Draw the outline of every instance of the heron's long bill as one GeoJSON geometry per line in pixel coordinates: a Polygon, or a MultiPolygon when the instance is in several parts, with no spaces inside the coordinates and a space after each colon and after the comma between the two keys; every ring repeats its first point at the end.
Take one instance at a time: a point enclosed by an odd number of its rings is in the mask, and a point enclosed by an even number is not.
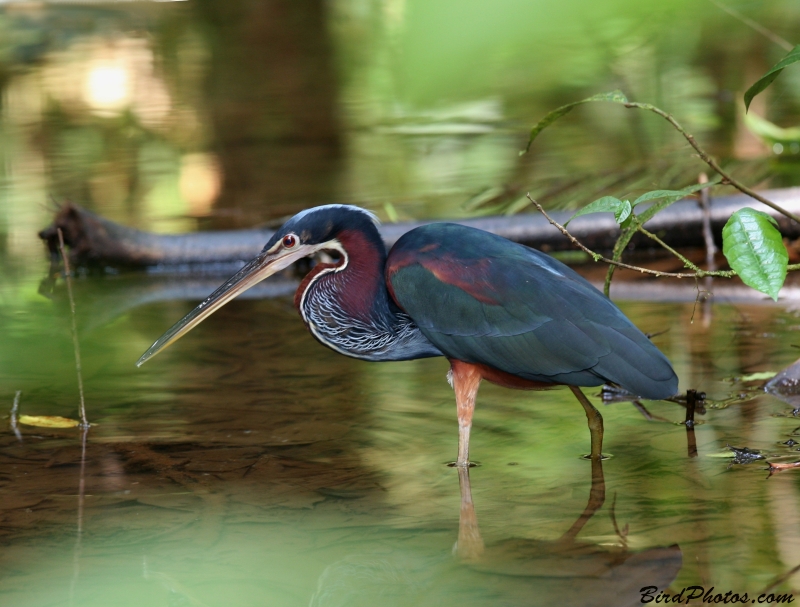
{"type": "Polygon", "coordinates": [[[157,340],[153,344],[140,358],[137,362],[138,367],[164,349],[176,341],[233,298],[275,273],[287,267],[296,260],[309,254],[301,244],[295,251],[263,252],[247,264],[210,295],[192,311],[174,325],[157,340]]]}

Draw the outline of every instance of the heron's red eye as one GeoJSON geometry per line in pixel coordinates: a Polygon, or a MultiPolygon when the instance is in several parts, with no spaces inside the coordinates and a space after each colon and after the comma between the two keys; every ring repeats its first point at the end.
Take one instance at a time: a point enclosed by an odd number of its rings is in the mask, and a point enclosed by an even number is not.
{"type": "Polygon", "coordinates": [[[296,236],[290,234],[283,237],[282,243],[284,248],[292,248],[296,245],[297,241],[296,236]]]}

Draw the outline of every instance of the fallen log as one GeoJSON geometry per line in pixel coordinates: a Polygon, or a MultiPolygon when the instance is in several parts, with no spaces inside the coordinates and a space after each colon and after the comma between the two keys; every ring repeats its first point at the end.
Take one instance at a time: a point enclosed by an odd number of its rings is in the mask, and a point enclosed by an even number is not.
{"type": "MultiPolygon", "coordinates": [[[[110,323],[140,307],[166,302],[184,301],[200,302],[213,292],[230,272],[229,267],[226,273],[201,275],[184,273],[126,273],[113,276],[81,277],[75,282],[80,333],[85,334],[110,323]]],[[[750,287],[724,280],[715,281],[711,287],[712,293],[699,294],[695,281],[679,281],[675,279],[643,280],[637,274],[626,277],[621,271],[612,284],[610,297],[615,301],[626,301],[670,303],[690,303],[709,297],[714,305],[782,306],[795,305],[800,301],[800,277],[790,275],[785,286],[781,290],[778,302],[750,287]]],[[[280,275],[271,277],[241,294],[236,300],[265,300],[293,296],[300,282],[299,278],[280,275]]],[[[69,314],[69,304],[63,281],[50,281],[42,291],[64,308],[64,314],[69,314]]],[[[602,281],[590,280],[597,288],[602,289],[602,281]]],[[[703,311],[698,307],[698,316],[703,311]]]]}
{"type": "MultiPolygon", "coordinates": [[[[58,256],[57,227],[63,231],[65,243],[70,247],[70,262],[77,266],[109,268],[145,268],[165,266],[201,266],[211,264],[238,264],[251,259],[259,253],[274,231],[266,229],[254,229],[230,231],[212,231],[174,235],[155,234],[120,225],[68,202],[57,212],[53,224],[38,234],[46,242],[53,258],[58,256]]],[[[495,216],[453,220],[458,223],[495,233],[514,241],[546,251],[570,250],[574,246],[540,214],[523,214],[512,216],[495,216]]],[[[695,247],[704,245],[702,226],[703,212],[694,198],[677,202],[654,217],[646,226],[673,247],[695,247]]],[[[733,195],[712,199],[710,207],[711,226],[716,243],[720,246],[722,228],[732,213],[746,206],[751,206],[776,217],[783,236],[791,238],[800,237],[800,225],[744,195],[733,195]]],[[[590,248],[599,251],[612,249],[620,228],[609,213],[578,217],[569,224],[570,232],[590,248]]],[[[766,191],[765,195],[793,213],[800,213],[800,187],[766,191]]],[[[413,228],[432,221],[414,221],[382,225],[381,231],[387,246],[391,246],[401,235],[413,228]]],[[[636,235],[629,248],[649,248],[657,245],[642,235],[636,235]]],[[[562,224],[571,216],[571,212],[553,212],[552,217],[562,224]]]]}

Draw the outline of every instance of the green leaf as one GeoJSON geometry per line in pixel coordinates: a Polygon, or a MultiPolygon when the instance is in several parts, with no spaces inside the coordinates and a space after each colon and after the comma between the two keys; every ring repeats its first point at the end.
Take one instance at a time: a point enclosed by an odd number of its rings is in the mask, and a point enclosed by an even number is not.
{"type": "Polygon", "coordinates": [[[788,254],[777,226],[775,219],[765,213],[749,208],[744,208],[734,213],[723,228],[723,252],[730,265],[739,275],[745,284],[768,295],[777,301],[779,291],[786,277],[788,261],[788,254]]]}
{"type": "Polygon", "coordinates": [[[529,139],[525,149],[519,153],[522,155],[528,152],[534,140],[540,132],[561,117],[568,113],[577,106],[585,103],[597,101],[606,101],[624,104],[628,103],[626,96],[619,90],[609,92],[601,93],[579,101],[562,106],[550,112],[543,118],[532,128],[529,139]]]}
{"type": "MultiPolygon", "coordinates": [[[[639,223],[644,224],[659,212],[683,197],[705,188],[719,183],[721,176],[717,175],[715,178],[706,183],[692,185],[680,190],[657,190],[656,193],[673,192],[660,202],[655,203],[638,215],[631,215],[622,225],[623,229],[614,247],[612,257],[615,261],[619,261],[623,252],[638,229],[633,225],[634,216],[639,223]]],[[[615,266],[610,264],[604,286],[604,292],[608,297],[611,279],[613,275],[615,266]]],[[[645,194],[635,201],[634,205],[640,202],[645,194]]],[[[649,199],[656,199],[655,196],[649,199]]]]}
{"type": "Polygon", "coordinates": [[[675,201],[687,195],[683,190],[654,190],[641,195],[632,204],[633,207],[643,202],[664,198],[670,198],[674,197],[675,201]]]}
{"type": "Polygon", "coordinates": [[[640,222],[644,223],[650,220],[654,215],[675,202],[705,188],[715,185],[720,182],[721,176],[718,175],[713,179],[705,183],[700,183],[678,190],[657,190],[645,193],[632,203],[633,207],[645,201],[661,199],[661,201],[653,205],[637,216],[640,222]]]}
{"type": "Polygon", "coordinates": [[[773,82],[784,68],[800,60],[800,45],[797,45],[780,61],[776,64],[748,89],[745,93],[744,100],[747,111],[753,98],[773,82]]]}
{"type": "Polygon", "coordinates": [[[577,217],[588,214],[602,212],[613,212],[616,220],[620,224],[630,217],[632,210],[631,203],[627,200],[623,201],[617,198],[610,196],[606,196],[592,202],[574,214],[564,225],[566,227],[571,221],[577,217]]]}

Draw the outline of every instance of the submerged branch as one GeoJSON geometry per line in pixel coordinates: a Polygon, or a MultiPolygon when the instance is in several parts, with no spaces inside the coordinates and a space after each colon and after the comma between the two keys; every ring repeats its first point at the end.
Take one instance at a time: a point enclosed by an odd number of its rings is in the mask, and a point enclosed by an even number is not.
{"type": "MultiPolygon", "coordinates": [[[[57,212],[52,225],[40,232],[40,237],[47,242],[52,259],[59,261],[57,229],[62,229],[65,243],[69,249],[70,263],[74,266],[133,269],[156,268],[211,271],[216,270],[229,273],[258,254],[274,232],[266,229],[202,232],[173,235],[153,234],[117,224],[68,202],[57,212]]],[[[560,233],[555,231],[544,217],[537,213],[510,216],[491,216],[454,220],[458,223],[500,235],[510,240],[541,249],[547,252],[573,249],[572,243],[560,233]]],[[[644,223],[650,232],[655,233],[673,248],[705,246],[701,230],[704,214],[693,198],[674,203],[644,223]]],[[[570,223],[570,230],[588,247],[595,250],[611,250],[620,237],[620,227],[611,216],[580,216],[570,223]]],[[[751,204],[751,199],[743,195],[715,197],[709,212],[709,222],[716,238],[720,240],[722,228],[733,212],[751,204]]],[[[800,187],[770,191],[766,194],[794,212],[800,213],[800,187]]],[[[427,222],[418,221],[383,225],[380,229],[387,246],[391,246],[402,234],[427,222]]],[[[792,238],[800,237],[800,225],[775,211],[768,211],[778,221],[782,235],[792,238]]],[[[653,242],[642,234],[633,233],[630,242],[638,248],[653,246],[653,242]]],[[[572,213],[556,211],[551,216],[562,224],[568,220],[572,213]]]]}

